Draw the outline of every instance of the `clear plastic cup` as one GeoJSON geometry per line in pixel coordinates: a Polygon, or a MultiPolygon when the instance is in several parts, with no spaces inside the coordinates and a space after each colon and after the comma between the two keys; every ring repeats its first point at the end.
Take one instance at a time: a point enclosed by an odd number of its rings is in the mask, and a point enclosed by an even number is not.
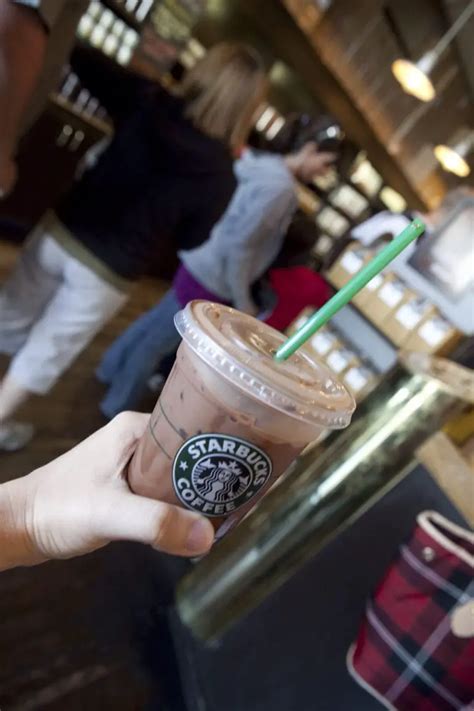
{"type": "Polygon", "coordinates": [[[249,511],[305,447],[328,429],[341,429],[349,424],[355,405],[353,397],[328,369],[303,351],[296,353],[283,363],[276,363],[272,356],[285,339],[282,334],[259,321],[234,309],[204,301],[193,301],[175,317],[176,326],[183,340],[178,351],[176,361],[151,417],[149,427],[139,444],[129,467],[129,484],[134,492],[198,511],[212,520],[218,535],[230,529],[249,511]]]}

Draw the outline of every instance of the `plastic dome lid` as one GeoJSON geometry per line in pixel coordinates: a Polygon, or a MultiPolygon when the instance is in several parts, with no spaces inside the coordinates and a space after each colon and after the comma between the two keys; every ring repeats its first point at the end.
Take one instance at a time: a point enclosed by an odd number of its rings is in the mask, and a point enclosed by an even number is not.
{"type": "Polygon", "coordinates": [[[281,333],[254,318],[228,307],[206,301],[191,301],[175,318],[176,327],[187,344],[202,360],[248,395],[289,416],[323,428],[342,429],[348,425],[355,408],[354,398],[342,383],[336,379],[331,371],[304,351],[299,351],[282,363],[277,363],[273,357],[277,349],[286,339],[281,333]]]}

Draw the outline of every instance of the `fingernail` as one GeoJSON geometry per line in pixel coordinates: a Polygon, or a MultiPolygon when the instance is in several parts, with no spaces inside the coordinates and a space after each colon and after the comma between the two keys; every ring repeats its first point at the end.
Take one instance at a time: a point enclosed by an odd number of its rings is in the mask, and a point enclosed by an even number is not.
{"type": "Polygon", "coordinates": [[[194,522],[189,532],[186,545],[188,551],[194,554],[206,552],[212,544],[213,538],[213,534],[212,527],[208,521],[199,519],[194,522]]]}

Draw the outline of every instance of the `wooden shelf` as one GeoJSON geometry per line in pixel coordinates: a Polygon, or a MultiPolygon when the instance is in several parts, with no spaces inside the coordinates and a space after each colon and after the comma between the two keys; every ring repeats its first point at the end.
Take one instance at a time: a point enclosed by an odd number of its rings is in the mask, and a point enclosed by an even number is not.
{"type": "Polygon", "coordinates": [[[142,23],[141,23],[130,13],[124,8],[122,4],[116,1],[112,0],[101,0],[102,4],[109,9],[126,24],[131,28],[137,30],[135,31],[140,31],[142,27],[142,23]]]}

